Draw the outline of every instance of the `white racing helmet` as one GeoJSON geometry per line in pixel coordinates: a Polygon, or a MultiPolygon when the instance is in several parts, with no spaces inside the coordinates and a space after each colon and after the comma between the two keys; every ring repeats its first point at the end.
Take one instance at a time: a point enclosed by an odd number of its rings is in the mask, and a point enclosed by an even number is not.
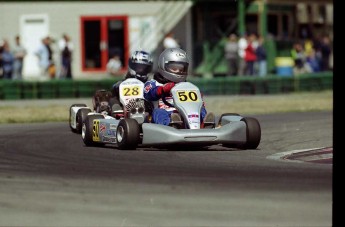
{"type": "Polygon", "coordinates": [[[160,54],[158,62],[158,71],[160,75],[155,78],[158,82],[162,83],[173,82],[177,83],[186,81],[187,75],[188,75],[189,59],[186,52],[183,50],[179,48],[167,48],[160,54]]]}

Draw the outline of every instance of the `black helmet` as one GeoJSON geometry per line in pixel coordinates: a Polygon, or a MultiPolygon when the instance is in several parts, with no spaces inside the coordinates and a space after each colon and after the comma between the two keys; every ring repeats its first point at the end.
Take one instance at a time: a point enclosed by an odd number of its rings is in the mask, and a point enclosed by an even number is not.
{"type": "Polygon", "coordinates": [[[145,83],[148,79],[148,75],[146,75],[152,71],[153,62],[151,56],[148,52],[144,51],[134,51],[130,58],[129,59],[129,74],[133,77],[138,79],[145,83]]]}

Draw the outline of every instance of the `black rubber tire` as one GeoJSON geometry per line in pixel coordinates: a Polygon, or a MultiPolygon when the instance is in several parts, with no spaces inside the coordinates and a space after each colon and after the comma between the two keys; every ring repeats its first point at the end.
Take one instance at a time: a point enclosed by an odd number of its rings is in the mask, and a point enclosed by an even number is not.
{"type": "Polygon", "coordinates": [[[89,113],[92,111],[90,109],[86,109],[82,108],[84,109],[79,109],[76,115],[76,133],[77,133],[81,134],[82,128],[82,124],[84,120],[88,114],[89,113]]]}
{"type": "Polygon", "coordinates": [[[82,133],[81,131],[83,141],[86,146],[101,146],[105,144],[94,142],[92,138],[93,136],[93,120],[98,119],[104,119],[104,116],[100,115],[87,115],[82,125],[82,133]]]}
{"type": "Polygon", "coordinates": [[[123,119],[120,121],[116,131],[116,138],[117,144],[119,149],[124,150],[136,149],[140,140],[140,127],[138,123],[135,119],[129,119],[123,119]]]}
{"type": "Polygon", "coordinates": [[[249,117],[245,117],[240,121],[244,121],[246,124],[246,136],[247,138],[246,143],[239,147],[242,149],[255,149],[259,146],[261,139],[261,127],[258,120],[255,118],[249,117]]]}
{"type": "Polygon", "coordinates": [[[69,109],[69,126],[72,132],[77,132],[77,130],[75,130],[75,129],[71,127],[71,117],[72,107],[87,107],[87,105],[85,104],[72,104],[69,109]]]}

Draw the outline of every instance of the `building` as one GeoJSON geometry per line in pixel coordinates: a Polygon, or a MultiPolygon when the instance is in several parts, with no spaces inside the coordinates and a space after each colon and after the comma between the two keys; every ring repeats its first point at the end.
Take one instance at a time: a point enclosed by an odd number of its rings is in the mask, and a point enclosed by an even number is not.
{"type": "Polygon", "coordinates": [[[165,34],[175,26],[188,12],[192,5],[191,1],[176,1],[172,2],[156,1],[88,1],[84,2],[78,1],[38,1],[34,2],[18,1],[0,2],[0,19],[1,25],[0,38],[8,39],[13,46],[14,38],[18,33],[21,37],[22,43],[29,52],[24,61],[24,79],[39,79],[38,60],[34,53],[40,44],[42,38],[48,35],[56,41],[52,45],[55,63],[59,64],[59,53],[57,42],[64,33],[68,34],[74,44],[73,63],[72,67],[75,78],[101,78],[106,76],[106,64],[111,53],[115,51],[120,54],[123,65],[123,73],[127,68],[127,60],[131,52],[136,49],[141,48],[154,53],[165,34]]]}
{"type": "Polygon", "coordinates": [[[254,32],[265,37],[272,37],[272,42],[269,46],[269,54],[268,65],[270,70],[274,69],[274,58],[277,56],[283,56],[289,54],[294,41],[301,40],[307,38],[315,38],[321,35],[329,35],[333,41],[333,0],[240,0],[234,1],[228,0],[196,0],[192,8],[192,19],[194,56],[195,74],[214,74],[225,75],[227,64],[224,58],[223,49],[224,40],[231,32],[240,35],[246,32],[250,33],[254,32]]]}
{"type": "Polygon", "coordinates": [[[56,41],[53,45],[54,59],[59,69],[59,51],[57,47],[57,42],[65,32],[70,36],[75,47],[72,66],[74,78],[100,78],[107,77],[106,64],[111,54],[115,52],[119,53],[124,67],[119,75],[127,70],[127,59],[133,50],[142,48],[153,53],[155,60],[162,50],[162,41],[165,34],[170,31],[174,32],[181,45],[191,56],[191,68],[193,73],[205,69],[202,65],[207,63],[209,72],[221,72],[224,67],[220,41],[230,33],[235,32],[239,34],[248,31],[266,35],[270,33],[278,44],[278,49],[289,48],[289,41],[307,36],[315,36],[319,34],[327,33],[333,38],[333,0],[219,0],[153,1],[123,1],[119,0],[109,1],[29,1],[0,1],[0,20],[1,24],[0,37],[8,39],[13,46],[15,36],[19,34],[22,39],[22,44],[28,49],[28,54],[25,59],[24,72],[24,79],[39,79],[38,60],[34,53],[43,37],[49,35],[56,41]]]}

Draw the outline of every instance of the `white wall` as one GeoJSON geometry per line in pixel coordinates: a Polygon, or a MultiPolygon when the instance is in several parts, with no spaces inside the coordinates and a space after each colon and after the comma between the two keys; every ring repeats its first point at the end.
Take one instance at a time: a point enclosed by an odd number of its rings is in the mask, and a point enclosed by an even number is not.
{"type": "MultiPolygon", "coordinates": [[[[127,15],[129,19],[129,39],[131,51],[137,48],[138,44],[135,42],[136,38],[151,29],[150,33],[156,33],[162,35],[162,31],[154,30],[157,24],[156,17],[163,9],[167,7],[166,2],[162,1],[152,1],[108,2],[110,1],[103,2],[99,1],[95,2],[57,2],[0,2],[0,22],[1,26],[0,33],[0,38],[8,39],[11,45],[14,45],[14,38],[18,33],[20,36],[20,18],[25,15],[47,14],[49,19],[49,33],[54,39],[59,40],[64,32],[69,34],[74,44],[75,48],[73,55],[73,74],[75,78],[90,78],[95,77],[95,73],[86,73],[81,71],[81,51],[80,20],[80,16],[96,16],[127,15]]],[[[158,34],[156,39],[152,38],[147,42],[143,38],[142,48],[152,49],[157,47],[160,38],[158,34]]],[[[55,62],[59,60],[57,44],[53,44],[55,62]]],[[[106,73],[99,73],[98,78],[106,76],[106,73]]],[[[178,1],[174,4],[186,4],[178,1]]],[[[190,3],[185,6],[189,8],[192,4],[190,3]]],[[[173,7],[170,2],[168,7],[173,7]]],[[[170,29],[173,25],[169,24],[170,29]]]]}

